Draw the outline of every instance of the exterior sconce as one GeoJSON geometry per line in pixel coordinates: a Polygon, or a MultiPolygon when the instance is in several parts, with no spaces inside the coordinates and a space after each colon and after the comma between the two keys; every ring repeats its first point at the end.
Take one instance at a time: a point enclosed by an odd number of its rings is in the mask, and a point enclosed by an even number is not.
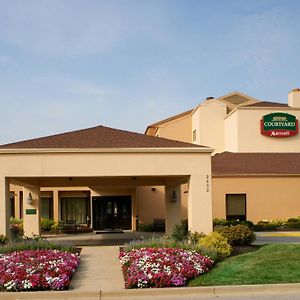
{"type": "Polygon", "coordinates": [[[171,201],[172,203],[176,203],[177,201],[176,191],[174,189],[171,197],[171,201]]]}
{"type": "Polygon", "coordinates": [[[27,203],[28,205],[32,205],[33,201],[32,195],[30,192],[27,198],[27,203]]]}

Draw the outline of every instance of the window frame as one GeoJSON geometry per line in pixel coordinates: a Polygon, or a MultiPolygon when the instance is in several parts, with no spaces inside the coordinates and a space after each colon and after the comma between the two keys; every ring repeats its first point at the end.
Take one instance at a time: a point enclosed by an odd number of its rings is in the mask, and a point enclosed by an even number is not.
{"type": "Polygon", "coordinates": [[[245,212],[244,217],[245,219],[243,220],[247,220],[247,194],[245,193],[229,193],[227,194],[226,192],[225,197],[225,208],[226,220],[235,220],[239,219],[239,220],[243,221],[242,219],[238,218],[228,218],[228,202],[229,196],[234,195],[240,196],[244,196],[244,210],[245,208],[244,214],[245,212]]]}

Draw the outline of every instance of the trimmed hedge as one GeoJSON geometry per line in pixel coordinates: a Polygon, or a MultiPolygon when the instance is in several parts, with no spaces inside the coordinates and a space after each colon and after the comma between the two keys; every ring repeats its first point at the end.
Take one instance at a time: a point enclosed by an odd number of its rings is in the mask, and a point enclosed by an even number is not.
{"type": "Polygon", "coordinates": [[[255,239],[255,235],[252,230],[245,225],[239,224],[238,225],[230,226],[220,226],[216,231],[223,235],[223,236],[227,238],[228,242],[232,245],[248,245],[252,243],[255,239]]]}

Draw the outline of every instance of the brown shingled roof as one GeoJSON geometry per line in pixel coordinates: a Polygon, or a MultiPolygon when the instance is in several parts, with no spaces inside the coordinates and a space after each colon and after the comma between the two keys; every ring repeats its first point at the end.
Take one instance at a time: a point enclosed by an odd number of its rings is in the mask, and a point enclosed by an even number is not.
{"type": "Polygon", "coordinates": [[[240,153],[222,152],[224,153],[217,154],[212,157],[212,176],[247,175],[272,175],[295,174],[300,175],[300,153],[240,153]]]}
{"type": "Polygon", "coordinates": [[[243,106],[244,107],[289,107],[288,104],[282,103],[271,102],[265,101],[260,101],[262,102],[258,102],[251,104],[243,106]]]}
{"type": "Polygon", "coordinates": [[[182,142],[161,138],[150,136],[143,134],[121,130],[111,128],[102,126],[97,126],[95,127],[69,132],[33,139],[8,144],[0,145],[0,149],[15,149],[38,148],[165,148],[188,147],[204,147],[198,145],[182,142]]]}
{"type": "Polygon", "coordinates": [[[159,121],[149,125],[148,125],[147,129],[149,127],[154,127],[162,124],[176,119],[192,113],[193,112],[193,108],[192,110],[189,110],[176,115],[174,115],[170,117],[159,121]]]}

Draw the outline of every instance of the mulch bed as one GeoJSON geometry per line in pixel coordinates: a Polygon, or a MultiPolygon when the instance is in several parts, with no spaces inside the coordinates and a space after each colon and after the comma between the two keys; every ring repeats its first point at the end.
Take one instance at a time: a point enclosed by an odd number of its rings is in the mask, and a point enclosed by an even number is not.
{"type": "Polygon", "coordinates": [[[245,245],[241,246],[233,246],[233,252],[232,250],[231,256],[234,256],[242,254],[249,252],[252,252],[257,250],[262,246],[258,245],[245,245]]]}

